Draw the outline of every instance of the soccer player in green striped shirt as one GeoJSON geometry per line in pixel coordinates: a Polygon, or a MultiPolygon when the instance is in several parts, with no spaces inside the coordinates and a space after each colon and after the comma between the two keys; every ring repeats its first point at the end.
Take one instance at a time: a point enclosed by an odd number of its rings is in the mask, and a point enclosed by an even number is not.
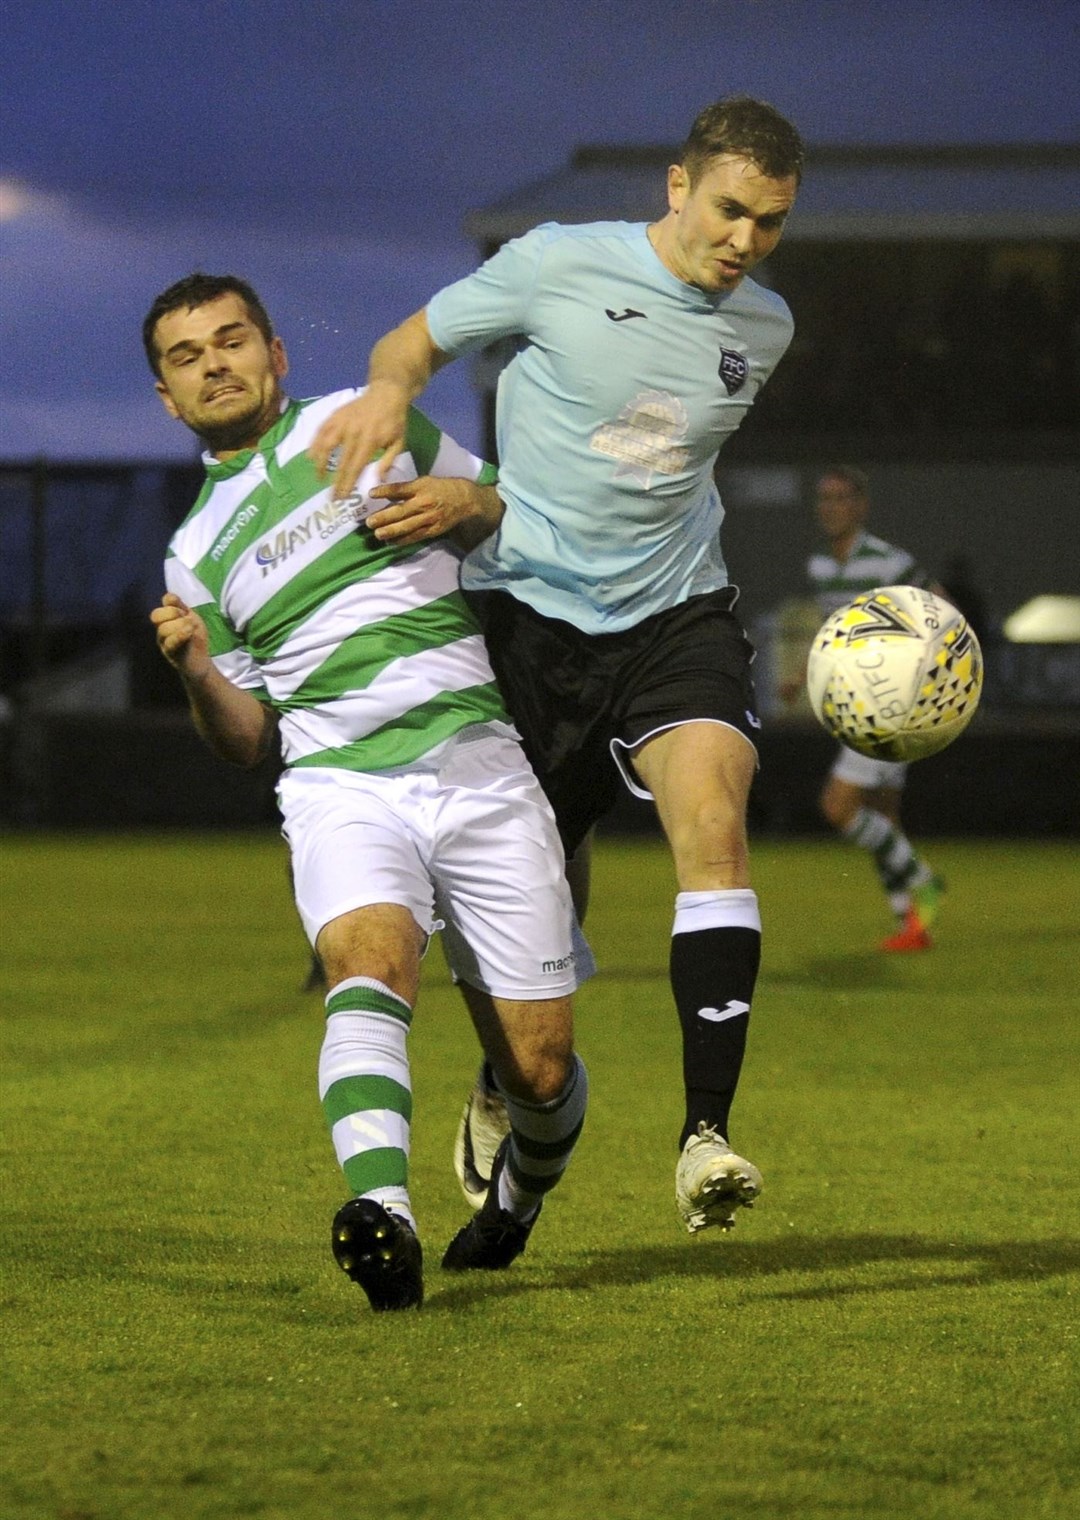
{"type": "MultiPolygon", "coordinates": [[[[943,883],[914,849],[901,824],[901,803],[907,768],[905,764],[869,758],[841,745],[819,798],[822,814],[837,832],[869,853],[896,921],[896,928],[879,946],[890,953],[929,949],[943,883]]],[[[825,468],[815,487],[815,514],[828,548],[809,557],[807,574],[822,620],[861,593],[884,585],[913,584],[944,594],[909,553],[870,533],[865,526],[870,504],[868,479],[862,470],[840,463],[825,468]]]]}
{"type": "MultiPolygon", "coordinates": [[[[379,475],[372,467],[344,500],[336,500],[307,453],[316,430],[355,390],[299,402],[285,394],[286,351],[254,289],[236,277],[194,274],[160,294],[144,321],[144,345],[165,409],[203,439],[207,483],[168,547],[165,597],[152,614],[160,650],[180,674],[198,730],[217,754],[244,767],[258,763],[278,734],[285,767],[277,787],[299,915],[326,973],[326,1019],[318,1091],[351,1194],[332,1224],[334,1257],[379,1311],[418,1307],[423,1297],[422,1256],[407,1185],[412,1098],[406,1043],[428,938],[441,927],[450,967],[469,991],[469,1005],[512,1121],[483,1207],[451,1241],[441,1263],[449,1270],[505,1268],[522,1251],[546,1195],[563,1174],[583,1122],[588,1079],[573,1046],[571,995],[582,974],[556,824],[504,708],[480,630],[459,589],[459,550],[443,538],[412,544],[381,544],[367,521],[379,511],[379,475]]],[[[423,513],[426,477],[442,476],[443,499],[482,501],[495,474],[413,409],[388,482],[416,482],[412,503],[423,513]]]]}

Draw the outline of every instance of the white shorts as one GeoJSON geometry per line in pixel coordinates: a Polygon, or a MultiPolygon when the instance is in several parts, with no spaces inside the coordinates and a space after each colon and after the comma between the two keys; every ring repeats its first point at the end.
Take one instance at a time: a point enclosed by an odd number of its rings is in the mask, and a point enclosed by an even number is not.
{"type": "Polygon", "coordinates": [[[905,784],[907,764],[887,761],[864,756],[844,745],[839,745],[838,753],[830,772],[831,777],[864,789],[884,788],[901,791],[905,784]]]}
{"type": "Polygon", "coordinates": [[[564,856],[551,810],[518,742],[487,734],[444,746],[432,767],[369,774],[322,767],[288,769],[278,781],[284,835],[291,849],[295,902],[311,944],[327,922],[357,908],[387,902],[406,906],[425,935],[443,927],[445,956],[456,977],[497,997],[527,1001],[568,995],[590,971],[577,967],[573,938],[574,913],[564,873],[564,856]]]}

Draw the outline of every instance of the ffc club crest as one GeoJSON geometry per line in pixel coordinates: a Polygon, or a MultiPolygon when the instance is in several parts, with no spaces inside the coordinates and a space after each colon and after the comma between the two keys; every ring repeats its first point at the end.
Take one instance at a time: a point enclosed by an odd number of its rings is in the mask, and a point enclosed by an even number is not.
{"type": "Polygon", "coordinates": [[[743,386],[748,376],[748,364],[745,357],[734,351],[721,347],[720,354],[719,375],[723,382],[729,396],[736,394],[743,386]]]}

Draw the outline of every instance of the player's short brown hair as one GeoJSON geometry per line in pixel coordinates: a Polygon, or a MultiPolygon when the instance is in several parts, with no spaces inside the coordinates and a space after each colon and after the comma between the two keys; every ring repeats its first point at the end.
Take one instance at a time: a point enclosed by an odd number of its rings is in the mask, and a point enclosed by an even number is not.
{"type": "Polygon", "coordinates": [[[805,147],[796,128],[771,105],[749,96],[730,96],[706,107],[699,113],[681,150],[680,160],[693,186],[710,161],[717,156],[731,154],[749,159],[767,178],[780,179],[793,175],[798,183],[801,178],[805,147]]]}
{"type": "Polygon", "coordinates": [[[235,294],[244,302],[249,316],[269,344],[274,335],[273,324],[259,296],[250,284],[234,275],[209,275],[198,270],[176,282],[157,296],[143,322],[142,331],[143,343],[149,365],[156,378],[161,380],[160,355],[156,345],[155,333],[158,322],[166,315],[181,308],[191,311],[226,294],[235,294]]]}
{"type": "Polygon", "coordinates": [[[867,473],[854,465],[843,463],[825,465],[816,476],[818,482],[826,478],[836,478],[845,482],[854,493],[869,500],[870,484],[867,473]]]}

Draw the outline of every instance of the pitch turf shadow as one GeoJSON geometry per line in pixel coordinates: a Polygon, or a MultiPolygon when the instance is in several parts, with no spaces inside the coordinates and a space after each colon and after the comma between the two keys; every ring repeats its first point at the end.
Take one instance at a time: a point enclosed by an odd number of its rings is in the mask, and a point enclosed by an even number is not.
{"type": "Polygon", "coordinates": [[[763,968],[761,982],[762,988],[792,988],[819,991],[823,989],[862,990],[889,990],[897,985],[896,965],[879,951],[810,958],[790,970],[776,972],[763,968]]]}
{"type": "Polygon", "coordinates": [[[640,1249],[583,1253],[577,1264],[555,1269],[543,1279],[494,1275],[442,1288],[427,1307],[434,1312],[480,1302],[485,1298],[528,1292],[635,1287],[660,1280],[696,1278],[758,1291],[769,1299],[826,1301],[888,1292],[987,1287],[1008,1282],[1044,1280],[1080,1270],[1080,1239],[1055,1239],[1039,1241],[950,1242],[923,1237],[863,1234],[827,1237],[792,1236],[773,1242],[742,1245],[714,1238],[640,1249]],[[867,1276],[866,1269],[886,1268],[867,1276]]]}
{"type": "MultiPolygon", "coordinates": [[[[644,1247],[580,1252],[568,1261],[547,1262],[542,1249],[505,1273],[448,1274],[438,1270],[439,1255],[431,1248],[425,1276],[428,1289],[425,1316],[523,1294],[632,1288],[668,1280],[694,1280],[772,1300],[831,1301],[890,1292],[983,1288],[1011,1282],[1040,1282],[1080,1271],[1080,1239],[949,1241],[922,1236],[865,1233],[827,1236],[790,1235],[773,1241],[740,1242],[710,1233],[698,1239],[644,1247]]],[[[15,1230],[22,1276],[39,1290],[48,1280],[84,1279],[88,1288],[118,1282],[151,1286],[167,1294],[197,1300],[207,1315],[248,1312],[254,1302],[271,1318],[293,1319],[306,1306],[320,1276],[313,1254],[302,1248],[283,1253],[278,1272],[265,1276],[246,1271],[231,1241],[199,1239],[181,1228],[164,1225],[137,1237],[123,1229],[97,1229],[93,1243],[72,1259],[47,1232],[15,1230]]],[[[352,1292],[342,1296],[341,1313],[350,1321],[355,1306],[352,1292]]]]}

